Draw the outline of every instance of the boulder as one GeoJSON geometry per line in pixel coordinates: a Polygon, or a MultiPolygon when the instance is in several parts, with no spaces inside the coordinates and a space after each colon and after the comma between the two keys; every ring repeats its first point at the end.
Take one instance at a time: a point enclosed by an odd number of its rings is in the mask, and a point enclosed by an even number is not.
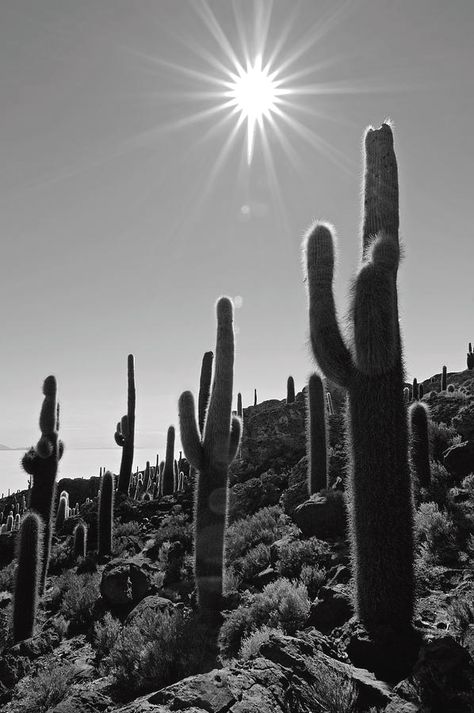
{"type": "Polygon", "coordinates": [[[311,498],[295,508],[292,516],[295,523],[300,529],[305,537],[317,536],[320,539],[331,539],[343,537],[346,531],[346,513],[344,496],[342,492],[334,490],[328,490],[312,496],[311,498]]]}
{"type": "Polygon", "coordinates": [[[100,587],[100,591],[103,598],[109,606],[128,606],[136,604],[146,596],[152,592],[152,583],[151,576],[152,568],[141,562],[130,559],[115,559],[108,563],[104,569],[102,576],[100,587]]]}
{"type": "Polygon", "coordinates": [[[144,598],[134,607],[125,620],[125,624],[131,624],[133,623],[147,612],[160,613],[170,613],[175,609],[175,604],[171,601],[157,594],[147,596],[144,598]]]}
{"type": "Polygon", "coordinates": [[[331,586],[323,586],[319,590],[317,599],[312,603],[308,623],[309,626],[314,626],[323,633],[329,633],[333,629],[342,625],[353,616],[353,608],[351,598],[346,586],[341,584],[331,586]]]}

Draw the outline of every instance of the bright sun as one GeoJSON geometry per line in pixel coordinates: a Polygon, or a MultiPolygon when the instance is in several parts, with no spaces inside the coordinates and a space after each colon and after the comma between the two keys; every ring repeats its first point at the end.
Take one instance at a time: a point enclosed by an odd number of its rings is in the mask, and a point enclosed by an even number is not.
{"type": "Polygon", "coordinates": [[[278,88],[279,82],[275,80],[275,73],[269,73],[268,67],[262,68],[262,56],[258,55],[253,64],[248,63],[246,69],[239,67],[237,74],[232,73],[232,81],[227,83],[230,90],[224,94],[230,98],[231,103],[240,114],[240,123],[246,120],[247,124],[247,158],[249,165],[252,161],[256,124],[262,129],[264,117],[269,119],[272,112],[276,112],[280,92],[278,88]]]}

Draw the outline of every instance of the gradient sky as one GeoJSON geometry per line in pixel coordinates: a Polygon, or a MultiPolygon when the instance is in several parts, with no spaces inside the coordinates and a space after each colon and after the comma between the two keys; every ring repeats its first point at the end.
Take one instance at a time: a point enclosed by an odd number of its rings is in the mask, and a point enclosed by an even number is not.
{"type": "MultiPolygon", "coordinates": [[[[447,365],[450,372],[465,368],[466,343],[473,340],[473,230],[474,2],[465,0],[354,0],[350,2],[274,1],[264,59],[282,39],[274,67],[301,51],[286,73],[309,69],[295,84],[322,85],[331,92],[304,95],[288,113],[308,128],[305,135],[276,120],[293,149],[291,161],[273,130],[266,133],[275,170],[276,184],[268,171],[258,138],[252,165],[245,163],[245,131],[241,130],[215,173],[215,163],[235,124],[234,117],[222,123],[223,112],[189,123],[190,116],[213,107],[219,100],[197,96],[213,86],[179,67],[222,77],[209,58],[232,67],[211,29],[210,16],[201,0],[2,0],[0,7],[0,228],[1,232],[0,299],[2,317],[0,442],[15,447],[37,441],[42,379],[51,372],[57,376],[62,407],[61,435],[68,447],[112,447],[115,424],[126,408],[126,353],[135,353],[137,380],[137,445],[162,447],[168,424],[177,422],[176,402],[181,390],[197,388],[202,353],[215,343],[214,300],[223,293],[243,300],[236,312],[237,342],[235,385],[248,405],[256,386],[260,400],[284,397],[289,373],[300,390],[313,366],[307,344],[307,308],[301,268],[301,236],[314,217],[332,221],[339,232],[338,307],[345,312],[349,283],[359,260],[361,140],[365,126],[393,119],[401,190],[401,229],[405,253],[398,284],[408,377],[427,378],[447,365]],[[317,150],[319,139],[329,150],[317,150]]],[[[242,35],[253,52],[255,19],[268,2],[218,0],[207,4],[242,63],[242,35]]]]}

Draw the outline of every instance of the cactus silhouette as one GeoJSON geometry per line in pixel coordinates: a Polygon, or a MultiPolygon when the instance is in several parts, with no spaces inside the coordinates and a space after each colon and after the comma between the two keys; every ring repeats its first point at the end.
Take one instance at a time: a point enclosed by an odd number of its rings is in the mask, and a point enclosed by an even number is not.
{"type": "Polygon", "coordinates": [[[36,513],[32,512],[25,515],[21,524],[19,533],[17,554],[18,562],[15,587],[13,613],[13,638],[15,643],[30,638],[33,634],[38,603],[38,599],[41,582],[42,565],[42,551],[44,524],[42,518],[36,513]]]}
{"type": "MultiPolygon", "coordinates": [[[[365,157],[366,163],[361,265],[354,285],[351,314],[353,326],[353,344],[351,350],[346,344],[339,329],[332,287],[334,268],[334,239],[330,225],[318,222],[310,230],[305,242],[311,344],[316,361],[327,377],[348,390],[348,433],[350,448],[349,486],[351,546],[354,570],[357,614],[372,637],[382,645],[389,630],[400,647],[411,645],[414,598],[414,580],[413,505],[408,458],[408,428],[403,393],[403,366],[398,317],[397,272],[399,263],[397,167],[391,127],[384,123],[380,129],[368,129],[365,136],[365,157]]],[[[394,655],[399,663],[405,657],[394,655]]]]}
{"type": "Polygon", "coordinates": [[[237,416],[232,416],[232,399],[234,352],[233,307],[230,298],[221,297],[216,304],[217,329],[215,369],[209,406],[203,434],[200,434],[196,418],[194,400],[191,391],[184,392],[179,399],[179,411],[181,438],[186,458],[197,472],[196,481],[195,524],[195,571],[199,605],[202,611],[212,619],[222,608],[224,564],[224,539],[227,516],[228,482],[228,468],[238,450],[241,432],[241,422],[237,416]]]}
{"type": "Polygon", "coordinates": [[[124,495],[128,494],[132,470],[134,453],[135,414],[136,398],[135,375],[135,363],[133,355],[129,353],[127,363],[128,386],[127,405],[127,413],[117,425],[117,429],[115,433],[115,441],[122,449],[122,454],[120,470],[118,482],[118,491],[124,495]]]}
{"type": "Polygon", "coordinates": [[[42,564],[39,591],[40,596],[43,595],[51,547],[57,471],[58,471],[58,463],[64,451],[63,443],[58,438],[58,431],[57,384],[54,376],[48,376],[45,380],[43,386],[44,398],[40,414],[39,424],[41,432],[41,436],[36,446],[31,448],[23,457],[22,466],[26,472],[32,476],[32,486],[30,490],[30,509],[42,518],[44,526],[42,564]]]}
{"type": "Polygon", "coordinates": [[[467,369],[471,370],[474,369],[474,354],[472,350],[472,345],[469,341],[468,347],[467,360],[467,369]]]}
{"type": "Polygon", "coordinates": [[[67,499],[63,495],[60,497],[56,519],[56,530],[61,531],[68,516],[68,506],[67,499]]]}
{"type": "Polygon", "coordinates": [[[79,522],[75,527],[73,533],[73,552],[75,557],[85,557],[87,549],[87,525],[83,522],[79,522]]]}
{"type": "Polygon", "coordinates": [[[258,405],[257,404],[257,391],[258,390],[254,389],[254,406],[258,405]]]}
{"type": "Polygon", "coordinates": [[[100,557],[111,554],[112,553],[113,533],[114,486],[114,476],[110,471],[106,471],[102,478],[99,497],[98,528],[98,553],[100,557]]]}
{"type": "Polygon", "coordinates": [[[292,376],[289,376],[287,380],[287,396],[286,400],[287,404],[292,403],[295,401],[295,389],[294,380],[292,376]]]}
{"type": "Polygon", "coordinates": [[[447,385],[447,367],[443,365],[442,369],[441,380],[441,391],[446,391],[447,385]]]}
{"type": "Polygon", "coordinates": [[[171,495],[174,491],[174,477],[175,479],[174,460],[175,430],[174,426],[170,426],[167,433],[166,456],[162,479],[162,495],[171,495]]]}
{"type": "Polygon", "coordinates": [[[237,396],[237,414],[242,420],[243,416],[242,399],[242,396],[240,392],[239,392],[237,396]]]}
{"type": "Polygon", "coordinates": [[[212,377],[213,360],[214,356],[212,350],[204,353],[201,367],[199,391],[198,402],[198,409],[199,429],[201,433],[203,433],[207,410],[209,402],[212,377]]]}
{"type": "Polygon", "coordinates": [[[412,390],[412,400],[416,402],[419,398],[419,388],[418,383],[416,378],[413,379],[412,390]]]}
{"type": "Polygon", "coordinates": [[[419,402],[415,402],[410,406],[409,413],[410,434],[411,438],[410,445],[410,451],[412,466],[418,481],[419,486],[425,488],[429,487],[431,480],[431,473],[429,453],[428,412],[427,406],[423,403],[419,402]]]}
{"type": "Polygon", "coordinates": [[[323,383],[319,375],[314,372],[309,379],[307,397],[307,442],[308,464],[308,479],[309,495],[316,493],[327,488],[328,455],[327,440],[326,408],[323,383]]]}
{"type": "Polygon", "coordinates": [[[418,397],[420,401],[423,397],[424,393],[424,387],[423,383],[420,383],[418,387],[418,397]]]}

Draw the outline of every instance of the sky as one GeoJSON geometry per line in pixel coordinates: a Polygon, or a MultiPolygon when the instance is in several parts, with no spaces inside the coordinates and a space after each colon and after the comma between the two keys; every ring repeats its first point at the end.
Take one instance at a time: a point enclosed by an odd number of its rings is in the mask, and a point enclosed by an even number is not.
{"type": "Polygon", "coordinates": [[[222,294],[236,299],[235,389],[249,405],[256,387],[259,400],[285,397],[287,375],[293,375],[300,391],[314,365],[308,345],[307,305],[301,266],[301,236],[316,217],[337,226],[339,253],[336,294],[340,314],[347,312],[349,287],[360,258],[361,145],[365,127],[392,119],[399,167],[401,233],[405,257],[399,273],[400,314],[408,378],[428,378],[446,364],[450,372],[464,369],[467,341],[474,341],[473,284],[474,245],[472,224],[474,133],[471,126],[474,113],[474,3],[470,0],[330,0],[270,1],[235,0],[2,0],[0,7],[0,301],[2,336],[0,380],[0,443],[19,448],[37,440],[42,381],[49,373],[56,374],[62,410],[61,435],[68,448],[112,447],[115,425],[126,409],[126,354],[135,354],[137,387],[137,445],[162,450],[168,425],[177,423],[177,400],[183,389],[197,390],[202,353],[215,347],[215,300],[222,294]],[[285,119],[275,116],[274,127],[264,119],[265,134],[256,136],[252,159],[248,164],[245,124],[236,129],[237,116],[223,108],[222,80],[233,67],[231,53],[245,66],[245,48],[252,61],[262,48],[265,18],[269,18],[263,55],[287,86],[285,119]]]}

